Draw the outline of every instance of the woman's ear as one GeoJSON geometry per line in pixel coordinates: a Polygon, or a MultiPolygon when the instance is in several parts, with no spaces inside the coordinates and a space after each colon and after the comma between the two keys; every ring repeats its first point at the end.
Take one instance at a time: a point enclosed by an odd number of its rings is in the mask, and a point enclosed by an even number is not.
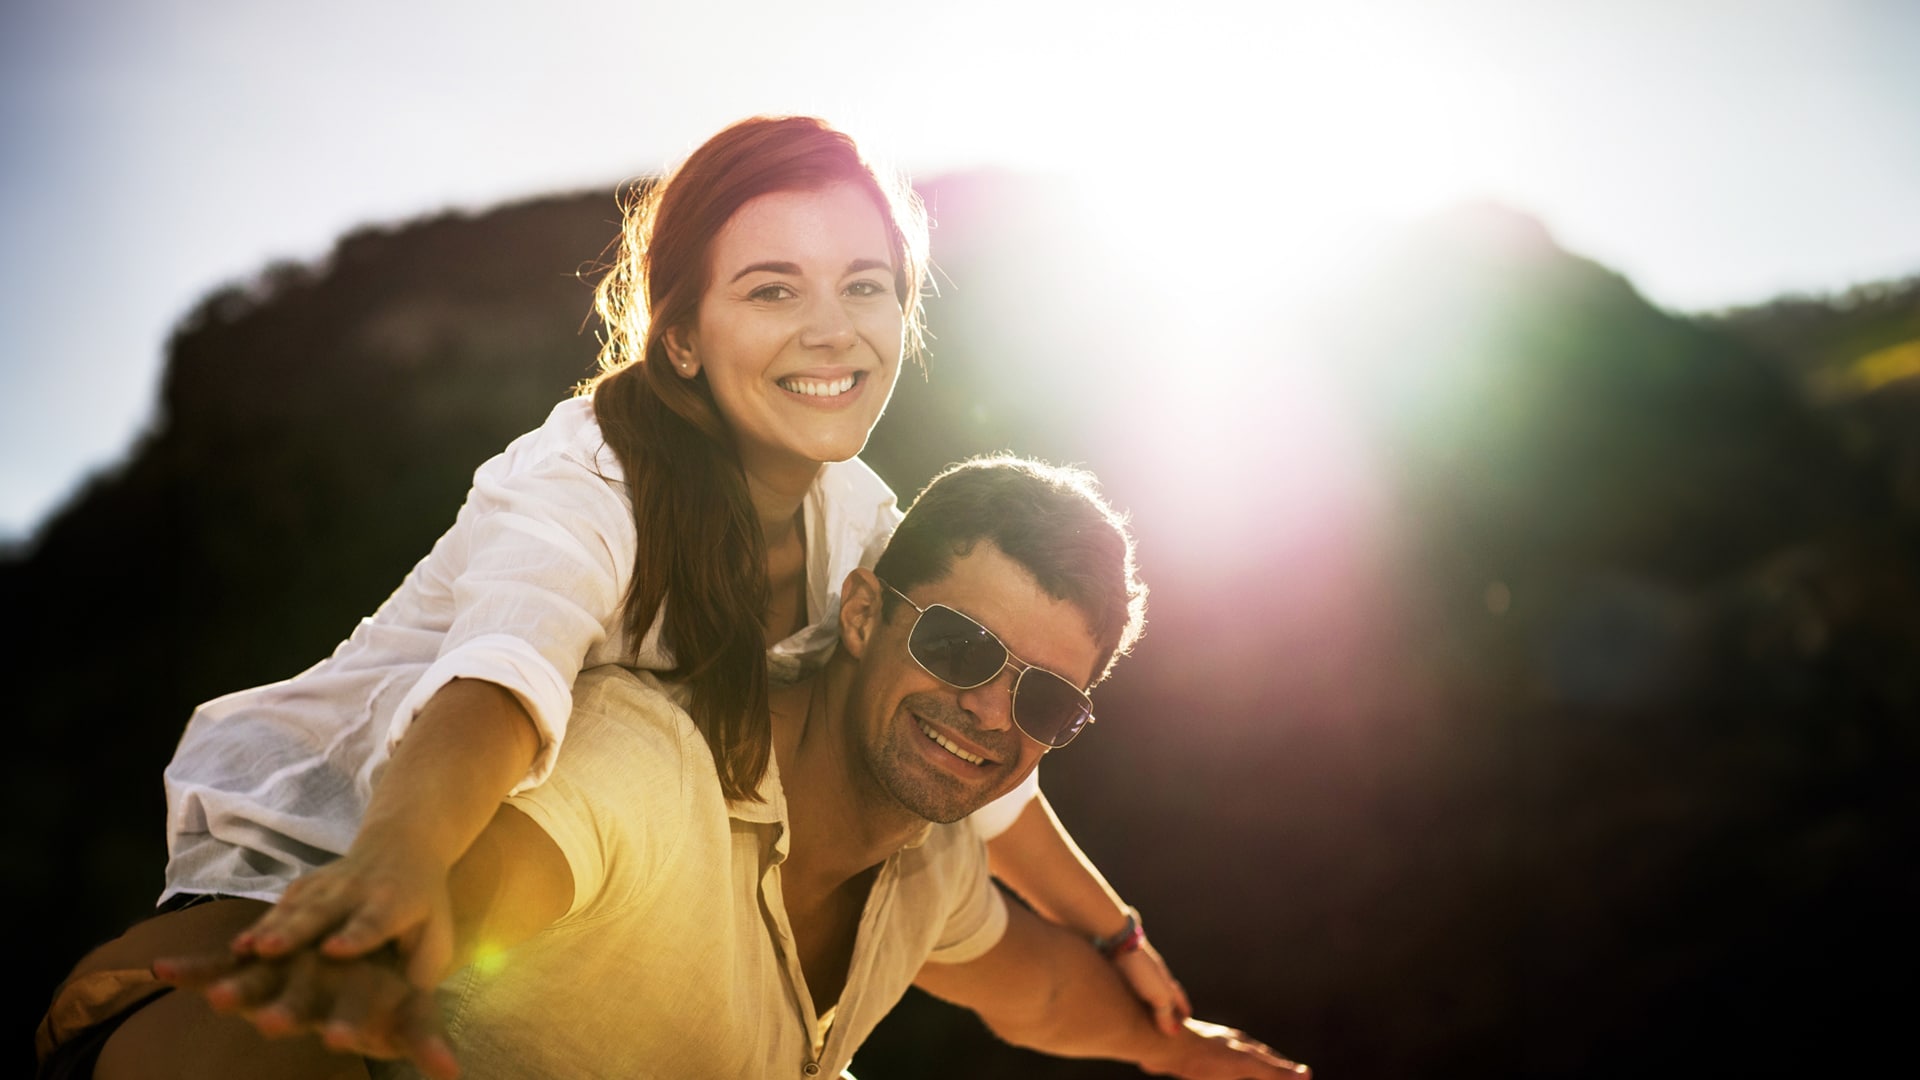
{"type": "Polygon", "coordinates": [[[840,609],[841,643],[846,652],[856,660],[863,658],[867,647],[883,620],[883,597],[884,589],[874,572],[863,568],[854,568],[848,575],[843,584],[840,609]]]}
{"type": "Polygon", "coordinates": [[[685,326],[677,326],[668,329],[663,336],[668,356],[678,374],[685,378],[692,378],[700,372],[700,364],[690,333],[685,326]]]}

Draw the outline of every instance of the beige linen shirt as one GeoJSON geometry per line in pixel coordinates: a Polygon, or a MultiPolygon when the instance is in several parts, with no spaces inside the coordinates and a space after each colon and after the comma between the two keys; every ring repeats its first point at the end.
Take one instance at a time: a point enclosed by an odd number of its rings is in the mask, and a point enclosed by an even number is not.
{"type": "Polygon", "coordinates": [[[982,840],[967,823],[930,826],[921,839],[884,861],[863,911],[845,988],[828,1024],[817,1016],[800,967],[781,891],[781,866],[788,853],[787,810],[779,771],[771,762],[757,803],[726,803],[703,738],[664,686],[648,674],[603,667],[580,676],[568,745],[546,785],[510,800],[553,838],[572,867],[576,893],[570,912],[534,938],[449,978],[440,994],[464,1077],[662,1077],[836,1077],[927,961],[964,962],[996,945],[1007,924],[1005,901],[990,881],[982,840]]]}

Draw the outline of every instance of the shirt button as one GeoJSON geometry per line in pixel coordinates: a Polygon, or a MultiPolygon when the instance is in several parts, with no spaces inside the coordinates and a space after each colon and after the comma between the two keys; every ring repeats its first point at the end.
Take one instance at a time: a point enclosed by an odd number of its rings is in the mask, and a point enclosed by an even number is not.
{"type": "Polygon", "coordinates": [[[808,1062],[803,1066],[802,1073],[808,1077],[813,1077],[818,1075],[820,1071],[819,1065],[815,1062],[808,1062]]]}

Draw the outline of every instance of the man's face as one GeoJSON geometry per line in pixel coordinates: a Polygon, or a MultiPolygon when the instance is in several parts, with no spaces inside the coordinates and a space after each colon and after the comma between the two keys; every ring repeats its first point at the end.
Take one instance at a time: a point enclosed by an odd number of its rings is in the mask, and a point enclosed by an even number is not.
{"type": "MultiPolygon", "coordinates": [[[[960,691],[922,670],[908,652],[908,636],[918,614],[896,598],[890,617],[877,623],[864,648],[850,703],[850,729],[861,742],[857,750],[880,789],[919,818],[939,822],[957,821],[1016,786],[1036,765],[1048,747],[1024,735],[1012,721],[1011,706],[1017,666],[1010,665],[983,686],[960,691]]],[[[1023,661],[1050,670],[1083,687],[1090,681],[1100,651],[1083,613],[1071,603],[1049,596],[1026,569],[985,540],[966,556],[955,560],[947,577],[906,591],[917,605],[943,604],[977,620],[1023,661]]]]}

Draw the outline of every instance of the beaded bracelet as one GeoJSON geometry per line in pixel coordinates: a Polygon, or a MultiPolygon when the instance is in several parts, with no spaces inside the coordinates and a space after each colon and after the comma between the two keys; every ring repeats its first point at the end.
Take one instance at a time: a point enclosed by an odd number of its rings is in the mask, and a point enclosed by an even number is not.
{"type": "Polygon", "coordinates": [[[1092,938],[1092,943],[1099,952],[1110,961],[1128,953],[1138,950],[1145,942],[1145,933],[1136,909],[1129,907],[1127,911],[1126,922],[1120,930],[1109,936],[1092,938]]]}

